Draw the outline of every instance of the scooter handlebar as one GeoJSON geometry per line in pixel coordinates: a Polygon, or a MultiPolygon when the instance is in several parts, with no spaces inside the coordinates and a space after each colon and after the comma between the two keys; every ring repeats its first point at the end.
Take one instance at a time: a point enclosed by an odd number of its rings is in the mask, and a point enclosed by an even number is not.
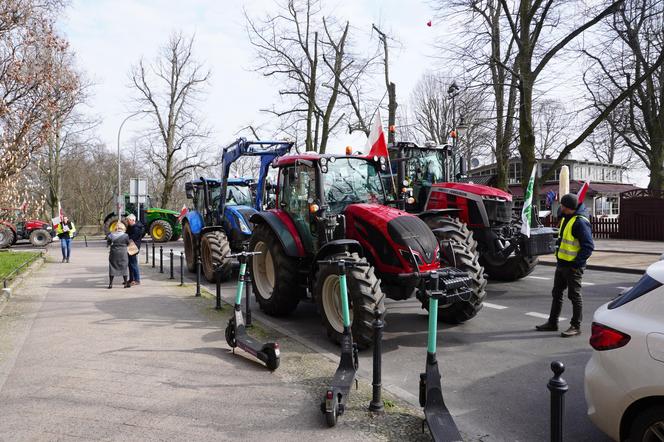
{"type": "Polygon", "coordinates": [[[320,265],[331,265],[342,266],[346,268],[361,267],[368,267],[371,265],[367,262],[360,262],[352,260],[337,259],[335,260],[320,260],[316,262],[320,265]]]}
{"type": "Polygon", "coordinates": [[[262,252],[252,252],[242,251],[244,252],[240,252],[226,255],[225,258],[231,258],[248,257],[262,254],[262,252]]]}

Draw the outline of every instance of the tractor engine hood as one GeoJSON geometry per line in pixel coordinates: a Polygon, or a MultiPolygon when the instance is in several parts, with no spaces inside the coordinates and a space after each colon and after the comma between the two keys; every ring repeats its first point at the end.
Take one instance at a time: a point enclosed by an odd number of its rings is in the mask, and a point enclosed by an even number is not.
{"type": "Polygon", "coordinates": [[[409,273],[415,271],[428,271],[439,267],[439,261],[438,257],[439,243],[429,227],[419,218],[406,212],[390,207],[373,204],[352,204],[345,209],[347,236],[360,242],[364,249],[372,255],[379,270],[391,273],[409,273]]]}

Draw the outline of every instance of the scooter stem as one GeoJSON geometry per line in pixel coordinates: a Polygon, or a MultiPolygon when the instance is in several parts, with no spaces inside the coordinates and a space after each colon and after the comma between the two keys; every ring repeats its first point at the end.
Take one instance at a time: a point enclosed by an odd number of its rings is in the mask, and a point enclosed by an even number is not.
{"type": "Polygon", "coordinates": [[[344,328],[349,328],[350,326],[349,308],[348,301],[346,275],[344,271],[339,277],[340,281],[341,293],[342,313],[343,324],[344,328]]]}
{"type": "Polygon", "coordinates": [[[433,355],[435,361],[435,356],[437,345],[437,327],[438,305],[438,300],[433,297],[429,297],[429,312],[428,335],[428,345],[427,350],[428,354],[433,355]]]}
{"type": "Polygon", "coordinates": [[[240,264],[239,276],[236,295],[235,304],[236,306],[241,305],[243,290],[244,292],[244,282],[245,284],[244,278],[246,271],[246,267],[247,265],[245,261],[240,264]]]}

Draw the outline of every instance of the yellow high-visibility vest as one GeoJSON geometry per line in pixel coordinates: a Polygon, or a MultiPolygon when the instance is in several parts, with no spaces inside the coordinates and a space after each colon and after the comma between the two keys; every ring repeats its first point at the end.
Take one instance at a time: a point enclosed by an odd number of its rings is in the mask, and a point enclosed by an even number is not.
{"type": "MultiPolygon", "coordinates": [[[[57,225],[56,230],[56,234],[60,234],[65,233],[63,228],[63,224],[61,223],[57,225]]],[[[76,230],[75,226],[73,222],[70,222],[71,226],[71,229],[68,231],[70,235],[70,238],[73,238],[73,235],[76,230]]]]}
{"type": "Polygon", "coordinates": [[[561,227],[559,230],[559,245],[556,254],[557,259],[565,261],[574,261],[576,258],[581,248],[578,239],[573,236],[572,231],[573,226],[578,217],[589,221],[585,217],[578,215],[574,215],[567,223],[563,230],[562,225],[564,222],[564,218],[561,222],[561,227]]]}

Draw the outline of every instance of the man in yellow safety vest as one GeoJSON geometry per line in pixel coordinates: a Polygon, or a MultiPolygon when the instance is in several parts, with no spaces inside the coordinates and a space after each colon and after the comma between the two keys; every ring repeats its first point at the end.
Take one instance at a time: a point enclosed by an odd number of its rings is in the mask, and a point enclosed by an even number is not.
{"type": "Polygon", "coordinates": [[[549,318],[546,323],[536,326],[537,331],[558,331],[558,321],[563,305],[563,296],[566,288],[573,308],[573,313],[570,327],[560,334],[563,338],[581,335],[582,307],[582,279],[587,260],[594,250],[594,246],[588,212],[583,204],[579,204],[577,196],[573,194],[566,194],[560,200],[563,217],[560,226],[556,250],[557,263],[552,294],[553,298],[549,318]]]}

